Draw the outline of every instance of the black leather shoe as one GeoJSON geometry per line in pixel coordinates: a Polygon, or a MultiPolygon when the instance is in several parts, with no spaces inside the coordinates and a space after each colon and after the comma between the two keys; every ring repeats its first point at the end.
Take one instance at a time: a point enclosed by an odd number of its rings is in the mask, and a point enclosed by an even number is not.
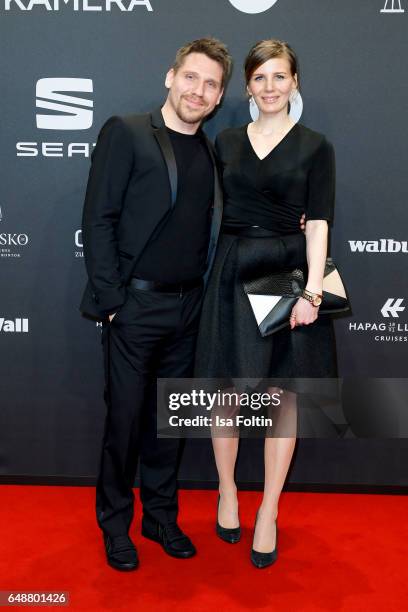
{"type": "Polygon", "coordinates": [[[142,535],[147,538],[161,544],[165,552],[171,556],[178,558],[190,558],[196,554],[196,550],[190,539],[184,534],[175,522],[164,525],[157,523],[153,523],[142,518],[142,535]]]}
{"type": "MultiPolygon", "coordinates": [[[[251,560],[253,564],[256,568],[261,569],[265,568],[271,565],[276,562],[278,554],[278,530],[277,523],[275,520],[276,535],[276,539],[274,551],[265,553],[256,551],[253,547],[251,553],[251,560]]],[[[254,529],[255,529],[258,517],[258,513],[257,512],[254,529]]]]}
{"type": "Polygon", "coordinates": [[[231,544],[239,543],[241,535],[241,530],[240,526],[236,528],[228,528],[222,527],[219,523],[218,518],[218,514],[220,499],[220,495],[218,495],[217,510],[216,530],[216,534],[224,541],[231,544]]]}
{"type": "Polygon", "coordinates": [[[104,533],[104,541],[108,564],[115,569],[123,571],[131,571],[137,569],[139,562],[136,548],[128,535],[125,535],[112,537],[104,533]]]}

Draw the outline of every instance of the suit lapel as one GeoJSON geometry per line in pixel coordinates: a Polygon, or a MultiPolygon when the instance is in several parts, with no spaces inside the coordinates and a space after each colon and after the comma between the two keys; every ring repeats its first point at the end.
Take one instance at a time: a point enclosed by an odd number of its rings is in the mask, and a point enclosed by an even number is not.
{"type": "Polygon", "coordinates": [[[206,283],[213,264],[218,239],[221,225],[223,209],[223,196],[218,171],[218,167],[212,145],[205,135],[205,139],[208,150],[213,163],[214,173],[214,202],[211,226],[209,246],[207,256],[207,271],[204,277],[205,284],[206,283]]]}
{"type": "Polygon", "coordinates": [[[158,143],[167,167],[169,178],[171,193],[171,209],[174,208],[177,196],[178,180],[177,168],[176,161],[170,138],[164,123],[160,108],[151,113],[151,120],[154,132],[154,135],[158,143]]]}

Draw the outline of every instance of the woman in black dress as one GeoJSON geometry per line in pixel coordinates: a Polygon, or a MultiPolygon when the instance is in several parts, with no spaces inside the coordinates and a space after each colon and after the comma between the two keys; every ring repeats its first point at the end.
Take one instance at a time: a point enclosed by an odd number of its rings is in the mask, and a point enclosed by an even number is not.
{"type": "MultiPolygon", "coordinates": [[[[248,125],[223,131],[216,140],[216,148],[220,162],[224,193],[224,211],[223,224],[215,262],[204,302],[197,352],[196,376],[231,380],[235,378],[315,378],[336,376],[336,359],[332,325],[329,317],[319,317],[319,301],[327,252],[328,225],[333,213],[335,172],[333,148],[324,136],[293,121],[289,115],[290,103],[298,93],[299,82],[297,57],[288,44],[275,40],[257,42],[245,60],[246,89],[259,108],[259,119],[248,125]],[[292,269],[296,267],[304,269],[307,281],[304,297],[299,298],[291,313],[289,326],[265,338],[261,337],[242,284],[244,279],[254,279],[265,273],[292,269]],[[306,230],[301,232],[299,221],[304,212],[306,216],[306,230]]],[[[289,437],[265,437],[265,480],[263,500],[257,514],[251,556],[255,567],[267,567],[277,558],[277,526],[278,502],[292,457],[296,440],[295,427],[289,437]]],[[[237,542],[240,536],[237,493],[234,474],[239,438],[213,436],[213,445],[220,484],[216,533],[227,542],[237,542]]],[[[282,397],[286,416],[296,423],[296,393],[286,390],[282,397]]]]}

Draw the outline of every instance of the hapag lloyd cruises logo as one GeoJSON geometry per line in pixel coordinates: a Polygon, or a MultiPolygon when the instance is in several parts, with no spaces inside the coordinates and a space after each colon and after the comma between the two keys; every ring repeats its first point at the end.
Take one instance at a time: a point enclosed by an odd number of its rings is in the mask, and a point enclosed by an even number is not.
{"type": "Polygon", "coordinates": [[[371,253],[401,253],[408,254],[408,241],[398,241],[390,238],[386,239],[384,238],[377,240],[348,240],[351,252],[356,253],[360,253],[364,252],[371,253]]]}
{"type": "MultiPolygon", "coordinates": [[[[82,93],[93,93],[93,83],[91,79],[77,78],[42,78],[37,81],[36,88],[36,107],[49,110],[55,112],[47,114],[41,113],[36,113],[36,127],[42,130],[66,131],[71,130],[86,130],[93,126],[93,101],[86,97],[78,97],[78,95],[67,95],[67,93],[75,94],[82,93]]],[[[37,157],[37,156],[58,158],[78,156],[89,157],[96,143],[82,142],[36,142],[22,141],[16,143],[17,157],[37,157]]]]}
{"type": "Polygon", "coordinates": [[[388,318],[390,317],[397,318],[399,317],[399,312],[403,312],[405,310],[405,306],[402,306],[404,299],[402,298],[395,299],[389,298],[381,309],[381,313],[383,317],[388,318]]]}
{"type": "Polygon", "coordinates": [[[70,9],[74,11],[93,12],[97,12],[104,11],[109,12],[113,9],[114,11],[118,10],[128,12],[132,11],[138,7],[144,7],[150,12],[154,12],[149,0],[24,0],[4,0],[4,7],[6,11],[14,10],[29,11],[36,9],[50,11],[57,11],[70,9]]]}
{"type": "Polygon", "coordinates": [[[7,319],[3,317],[0,317],[0,333],[29,333],[29,318],[23,318],[7,319]]]}
{"type": "Polygon", "coordinates": [[[379,310],[384,320],[388,319],[387,323],[383,320],[377,321],[355,321],[349,323],[349,331],[364,334],[369,334],[374,341],[379,342],[408,342],[408,323],[395,322],[406,309],[403,305],[405,298],[388,298],[379,310]]]}

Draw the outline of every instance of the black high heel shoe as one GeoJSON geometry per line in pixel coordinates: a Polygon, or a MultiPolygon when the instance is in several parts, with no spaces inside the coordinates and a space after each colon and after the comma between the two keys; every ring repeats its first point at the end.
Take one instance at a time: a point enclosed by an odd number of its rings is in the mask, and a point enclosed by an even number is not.
{"type": "Polygon", "coordinates": [[[240,542],[241,532],[241,527],[233,528],[226,528],[221,526],[218,521],[218,514],[220,499],[220,495],[218,495],[217,508],[216,533],[222,540],[228,543],[233,544],[240,542]]]}
{"type": "MultiPolygon", "coordinates": [[[[276,536],[275,547],[273,551],[265,553],[256,551],[252,546],[250,558],[253,564],[256,568],[261,569],[265,568],[271,565],[276,562],[278,554],[278,530],[277,521],[275,521],[276,532],[276,536]]],[[[258,512],[257,512],[255,521],[254,530],[255,531],[256,526],[258,518],[258,512]]]]}

